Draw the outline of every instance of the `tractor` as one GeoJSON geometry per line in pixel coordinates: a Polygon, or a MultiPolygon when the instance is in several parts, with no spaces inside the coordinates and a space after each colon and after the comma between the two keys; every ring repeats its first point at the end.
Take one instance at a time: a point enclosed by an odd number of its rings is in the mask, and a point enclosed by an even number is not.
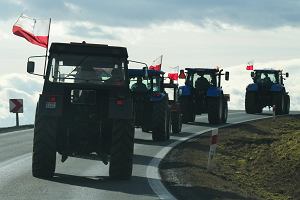
{"type": "Polygon", "coordinates": [[[253,83],[248,85],[246,89],[245,102],[245,107],[246,113],[251,114],[258,113],[262,113],[264,107],[268,106],[269,108],[274,106],[275,112],[276,115],[289,114],[290,106],[290,97],[286,91],[283,81],[285,81],[284,74],[286,78],[289,77],[289,73],[283,74],[282,70],[266,69],[258,69],[251,72],[251,76],[253,80],[253,83]]]}
{"type": "Polygon", "coordinates": [[[182,114],[179,101],[179,87],[178,83],[175,83],[175,81],[173,77],[171,76],[167,76],[169,77],[165,77],[164,86],[163,84],[164,89],[168,95],[169,99],[169,106],[171,114],[171,122],[172,132],[173,134],[177,134],[181,132],[182,126],[182,114]]]}
{"type": "MultiPolygon", "coordinates": [[[[129,89],[128,68],[128,55],[126,47],[119,47],[97,44],[84,43],[52,43],[49,50],[48,65],[45,64],[44,74],[37,74],[44,77],[44,83],[42,93],[39,97],[36,110],[34,130],[32,165],[32,173],[34,177],[45,178],[51,178],[54,174],[56,166],[56,158],[57,152],[62,155],[61,160],[63,162],[69,157],[73,157],[97,160],[101,160],[105,164],[109,164],[109,176],[113,179],[129,179],[132,175],[134,140],[133,111],[133,100],[129,89]]],[[[27,67],[27,73],[34,74],[35,65],[34,58],[40,56],[33,56],[28,58],[27,67]]]]}
{"type": "Polygon", "coordinates": [[[152,132],[152,137],[153,141],[167,141],[170,137],[171,123],[170,114],[170,110],[168,106],[168,96],[164,90],[163,85],[164,76],[164,72],[160,71],[153,70],[149,70],[146,68],[141,69],[129,69],[128,71],[130,82],[130,87],[133,98],[134,106],[134,121],[135,127],[140,128],[145,132],[152,132]]]}
{"type": "Polygon", "coordinates": [[[230,98],[229,94],[224,94],[221,85],[221,76],[225,74],[225,80],[229,80],[229,72],[222,73],[223,69],[219,70],[217,67],[216,69],[210,68],[186,68],[186,73],[184,70],[180,70],[179,79],[185,79],[185,85],[179,87],[179,101],[181,106],[182,116],[183,123],[194,122],[197,114],[198,115],[205,113],[209,114],[208,115],[208,120],[210,124],[226,123],[228,115],[228,102],[230,98]]]}

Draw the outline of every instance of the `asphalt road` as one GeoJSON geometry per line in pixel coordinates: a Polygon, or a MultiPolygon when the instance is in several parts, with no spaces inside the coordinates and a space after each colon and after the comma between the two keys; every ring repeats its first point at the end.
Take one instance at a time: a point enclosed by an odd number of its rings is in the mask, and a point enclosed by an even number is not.
{"type": "MultiPolygon", "coordinates": [[[[75,158],[70,158],[64,163],[60,163],[60,156],[58,156],[55,177],[51,180],[45,180],[32,177],[31,172],[31,161],[33,130],[32,129],[21,131],[0,134],[0,199],[7,200],[29,200],[37,200],[84,199],[88,200],[93,199],[110,199],[114,200],[139,199],[157,199],[161,198],[168,199],[172,199],[172,195],[168,193],[161,183],[157,167],[160,161],[163,157],[173,146],[181,141],[199,134],[212,128],[208,123],[206,115],[198,116],[195,123],[183,126],[183,132],[177,135],[171,137],[171,140],[167,142],[152,142],[150,133],[143,133],[137,128],[135,138],[133,178],[128,181],[114,181],[108,179],[108,165],[106,166],[100,161],[90,160],[75,158]]],[[[270,117],[270,114],[256,115],[248,115],[241,111],[230,111],[228,119],[228,125],[254,119],[270,117]]]]}

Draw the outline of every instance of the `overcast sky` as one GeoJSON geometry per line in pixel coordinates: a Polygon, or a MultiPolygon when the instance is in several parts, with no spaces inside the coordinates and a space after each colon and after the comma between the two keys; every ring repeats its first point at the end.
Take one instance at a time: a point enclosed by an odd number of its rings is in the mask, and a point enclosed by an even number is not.
{"type": "Polygon", "coordinates": [[[300,89],[298,82],[300,73],[298,69],[300,65],[300,0],[253,0],[249,1],[233,0],[141,0],[111,1],[96,0],[74,1],[53,0],[49,1],[35,0],[0,0],[0,119],[0,127],[14,122],[14,116],[7,112],[8,98],[24,98],[26,105],[22,123],[30,123],[33,119],[34,108],[43,81],[39,78],[26,75],[26,61],[29,56],[44,54],[45,50],[38,46],[33,45],[21,38],[13,35],[11,31],[13,24],[21,13],[34,17],[43,19],[52,18],[50,41],[61,42],[79,42],[84,40],[91,43],[101,43],[124,46],[128,48],[130,59],[140,60],[150,64],[153,60],[163,53],[163,70],[168,71],[170,66],[191,67],[200,67],[207,66],[211,67],[220,66],[231,73],[231,80],[224,85],[224,90],[232,94],[230,108],[236,108],[243,109],[244,94],[246,85],[251,81],[249,72],[245,71],[245,64],[252,59],[256,68],[271,67],[291,72],[291,77],[287,80],[286,85],[292,97],[292,109],[300,109],[300,89]]]}

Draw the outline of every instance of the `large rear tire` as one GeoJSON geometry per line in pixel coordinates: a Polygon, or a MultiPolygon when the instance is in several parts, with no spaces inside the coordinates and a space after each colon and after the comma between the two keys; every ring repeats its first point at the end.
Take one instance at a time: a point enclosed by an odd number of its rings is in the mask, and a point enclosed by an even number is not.
{"type": "Polygon", "coordinates": [[[283,94],[281,93],[277,93],[273,94],[273,105],[275,105],[275,113],[276,115],[280,115],[284,114],[285,108],[285,101],[284,103],[285,98],[283,94]]]}
{"type": "Polygon", "coordinates": [[[168,119],[169,111],[168,105],[166,100],[161,101],[163,102],[159,102],[155,103],[153,111],[153,124],[152,137],[153,141],[164,141],[168,140],[168,135],[170,120],[168,119]]]}
{"type": "Polygon", "coordinates": [[[182,120],[181,113],[177,112],[175,112],[171,114],[172,118],[171,116],[172,120],[172,132],[173,134],[177,134],[181,132],[182,126],[182,120]]]}
{"type": "Polygon", "coordinates": [[[220,97],[213,97],[208,99],[208,120],[210,124],[218,124],[222,122],[223,104],[222,98],[220,97]]]}
{"type": "Polygon", "coordinates": [[[223,107],[222,118],[221,122],[224,123],[228,122],[227,121],[228,115],[228,103],[225,99],[223,102],[223,107]]]}
{"type": "MultiPolygon", "coordinates": [[[[258,112],[259,110],[257,104],[258,102],[256,100],[256,93],[252,92],[246,92],[245,101],[245,110],[247,114],[254,114],[258,112]]],[[[263,110],[261,109],[260,109],[261,111],[263,110]]]]}
{"type": "Polygon", "coordinates": [[[181,98],[180,101],[181,108],[182,114],[182,123],[194,122],[195,120],[195,112],[193,108],[193,104],[192,100],[188,97],[179,97],[181,98]]]}
{"type": "Polygon", "coordinates": [[[32,176],[39,178],[49,178],[53,177],[55,171],[56,163],[56,141],[57,121],[53,118],[42,116],[38,113],[36,115],[34,131],[33,145],[32,166],[32,176]]]}
{"type": "Polygon", "coordinates": [[[113,124],[112,137],[112,141],[110,157],[109,174],[110,177],[114,179],[126,180],[131,178],[132,174],[133,159],[134,139],[134,128],[133,123],[129,120],[125,120],[121,119],[123,120],[115,120],[113,124]]]}
{"type": "Polygon", "coordinates": [[[285,114],[289,114],[290,108],[290,97],[291,96],[287,95],[285,97],[285,114]]]}

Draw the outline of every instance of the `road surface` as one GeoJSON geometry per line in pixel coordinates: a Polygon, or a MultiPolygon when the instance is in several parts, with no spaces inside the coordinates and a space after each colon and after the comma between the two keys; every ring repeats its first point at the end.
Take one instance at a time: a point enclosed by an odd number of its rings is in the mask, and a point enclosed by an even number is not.
{"type": "MultiPolygon", "coordinates": [[[[172,197],[161,184],[157,168],[159,162],[166,153],[176,144],[183,140],[201,133],[212,128],[208,123],[206,115],[197,116],[195,124],[183,125],[183,132],[177,135],[171,137],[170,141],[166,142],[151,142],[151,134],[142,132],[137,128],[135,138],[133,176],[131,180],[127,181],[114,181],[108,179],[108,165],[106,166],[100,161],[82,159],[69,157],[65,163],[60,163],[60,156],[57,156],[57,166],[55,176],[52,180],[45,180],[32,177],[31,172],[31,162],[33,129],[0,134],[0,199],[7,200],[29,200],[27,199],[36,200],[84,199],[88,200],[101,199],[105,200],[108,199],[118,200],[135,199],[149,200],[162,198],[169,199],[172,197]]],[[[256,115],[248,115],[241,111],[229,111],[228,124],[232,124],[254,119],[270,117],[270,114],[256,115]]]]}

